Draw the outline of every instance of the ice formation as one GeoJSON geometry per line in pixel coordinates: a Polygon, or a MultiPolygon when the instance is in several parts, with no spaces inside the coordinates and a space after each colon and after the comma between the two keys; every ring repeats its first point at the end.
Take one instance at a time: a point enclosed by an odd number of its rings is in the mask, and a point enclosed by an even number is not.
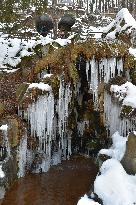
{"type": "Polygon", "coordinates": [[[110,135],[113,135],[117,130],[121,136],[125,136],[126,137],[128,133],[135,130],[136,128],[136,121],[135,117],[134,117],[130,119],[123,117],[123,119],[122,120],[120,116],[121,110],[121,105],[117,102],[113,101],[111,95],[109,94],[105,91],[104,96],[104,115],[106,128],[110,130],[110,135]]]}
{"type": "Polygon", "coordinates": [[[59,133],[61,141],[61,145],[64,156],[65,159],[66,157],[66,149],[68,149],[68,155],[71,155],[71,136],[69,136],[67,132],[66,134],[67,121],[68,115],[68,110],[69,104],[71,100],[72,94],[72,92],[70,88],[70,85],[65,85],[65,83],[63,79],[61,79],[60,82],[59,94],[58,111],[58,115],[59,119],[58,121],[59,133]],[[68,136],[66,137],[67,134],[68,136]]]}
{"type": "MultiPolygon", "coordinates": [[[[41,96],[39,96],[37,100],[28,106],[27,113],[28,123],[29,121],[30,126],[31,134],[34,138],[38,138],[39,146],[38,144],[37,149],[38,155],[40,159],[40,163],[36,165],[35,170],[37,173],[40,170],[44,171],[42,172],[48,171],[51,165],[57,164],[61,162],[61,157],[63,157],[63,159],[69,158],[71,154],[71,137],[70,133],[67,132],[67,124],[68,116],[69,104],[71,101],[72,94],[71,90],[70,85],[65,83],[62,76],[60,78],[59,98],[58,100],[54,99],[54,97],[53,93],[51,89],[52,88],[48,89],[48,92],[41,96]]],[[[34,153],[29,150],[27,153],[27,158],[29,158],[31,164],[34,159],[34,153]]],[[[37,84],[33,84],[33,85],[37,87],[37,84]]],[[[39,83],[38,85],[41,89],[41,86],[39,83]]],[[[43,90],[45,86],[42,86],[43,90]]],[[[47,89],[47,84],[46,87],[47,89]]]]}
{"type": "Polygon", "coordinates": [[[18,176],[19,178],[25,176],[25,171],[27,159],[27,135],[25,135],[25,137],[24,135],[20,141],[20,143],[18,151],[18,169],[19,167],[18,176]]]}
{"type": "Polygon", "coordinates": [[[118,76],[120,76],[123,71],[123,62],[121,58],[120,59],[114,58],[104,58],[99,61],[93,58],[92,60],[86,62],[86,71],[87,79],[90,85],[90,90],[92,91],[95,108],[97,108],[98,102],[98,84],[101,82],[108,83],[110,79],[115,77],[117,73],[118,76]]]}
{"type": "Polygon", "coordinates": [[[54,110],[54,97],[51,91],[49,94],[42,96],[39,97],[37,101],[29,105],[28,110],[28,120],[30,124],[31,128],[31,135],[35,137],[37,136],[39,141],[39,145],[38,149],[43,151],[50,156],[51,154],[50,144],[51,144],[53,132],[53,128],[54,110]]]}

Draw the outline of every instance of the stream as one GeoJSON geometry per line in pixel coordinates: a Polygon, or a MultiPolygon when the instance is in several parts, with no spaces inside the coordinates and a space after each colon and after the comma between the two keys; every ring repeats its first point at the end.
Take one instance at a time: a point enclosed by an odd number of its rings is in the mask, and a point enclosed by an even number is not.
{"type": "Polygon", "coordinates": [[[56,166],[51,167],[47,173],[35,174],[30,174],[23,178],[18,179],[6,194],[4,199],[1,205],[10,205],[8,204],[15,205],[76,205],[79,198],[89,191],[93,183],[97,173],[98,169],[94,163],[92,159],[81,156],[74,156],[69,160],[63,161],[62,163],[56,166]]]}

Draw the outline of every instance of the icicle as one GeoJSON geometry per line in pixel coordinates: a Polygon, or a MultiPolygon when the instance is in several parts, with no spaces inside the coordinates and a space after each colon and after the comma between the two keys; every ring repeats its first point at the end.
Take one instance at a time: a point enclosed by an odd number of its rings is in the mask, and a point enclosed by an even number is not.
{"type": "Polygon", "coordinates": [[[78,134],[79,136],[83,136],[85,129],[89,127],[89,121],[83,121],[81,122],[77,122],[77,126],[78,134]]]}
{"type": "Polygon", "coordinates": [[[126,137],[129,132],[135,130],[136,128],[136,124],[134,123],[135,119],[136,118],[132,118],[131,120],[124,117],[122,120],[120,116],[121,110],[121,106],[116,102],[112,102],[111,96],[105,91],[104,96],[104,111],[105,121],[105,125],[110,131],[110,135],[113,135],[117,130],[119,133],[119,134],[126,137]]]}
{"type": "Polygon", "coordinates": [[[66,131],[67,124],[68,112],[69,104],[71,100],[72,94],[70,89],[70,85],[65,85],[63,78],[61,78],[60,81],[59,95],[58,110],[59,121],[58,122],[59,130],[60,140],[61,138],[60,146],[64,152],[63,153],[65,156],[67,146],[66,131]]]}
{"type": "Polygon", "coordinates": [[[86,70],[87,82],[89,80],[88,75],[90,62],[88,60],[86,63],[86,70]]]}
{"type": "Polygon", "coordinates": [[[18,172],[18,176],[19,178],[25,176],[25,173],[26,169],[25,171],[26,166],[27,156],[27,135],[25,135],[20,141],[20,143],[18,153],[18,162],[19,160],[18,165],[19,170],[18,172]]]}
{"type": "Polygon", "coordinates": [[[121,73],[122,71],[123,73],[123,62],[122,58],[121,58],[117,60],[117,66],[118,74],[120,77],[121,73]]]}

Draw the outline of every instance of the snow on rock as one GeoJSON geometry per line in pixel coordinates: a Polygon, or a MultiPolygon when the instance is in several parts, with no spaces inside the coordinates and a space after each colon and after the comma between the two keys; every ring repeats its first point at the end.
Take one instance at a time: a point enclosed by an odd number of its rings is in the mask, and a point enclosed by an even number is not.
{"type": "Polygon", "coordinates": [[[106,34],[107,38],[110,38],[115,39],[116,37],[117,32],[120,33],[124,31],[125,31],[125,33],[129,34],[133,31],[131,30],[136,30],[136,22],[135,20],[129,12],[127,8],[122,8],[118,13],[115,20],[114,20],[104,29],[103,33],[106,34]]]}
{"type": "Polygon", "coordinates": [[[7,131],[8,127],[7,123],[6,125],[4,125],[0,126],[0,130],[3,131],[7,131]]]}
{"type": "Polygon", "coordinates": [[[2,165],[0,165],[0,178],[4,178],[5,176],[5,175],[2,169],[2,165]]]}
{"type": "Polygon", "coordinates": [[[108,149],[102,149],[99,151],[99,155],[102,154],[110,156],[110,157],[118,160],[119,160],[120,162],[123,157],[125,153],[126,147],[126,145],[127,137],[120,136],[119,133],[120,132],[116,132],[112,135],[112,139],[113,145],[108,149]]]}
{"type": "Polygon", "coordinates": [[[61,46],[65,46],[70,43],[71,43],[71,40],[69,39],[64,39],[58,38],[55,40],[53,41],[55,42],[61,45],[61,46]]]}
{"type": "MultiPolygon", "coordinates": [[[[37,33],[37,37],[32,37],[30,40],[13,37],[15,38],[11,38],[7,35],[2,34],[0,37],[0,70],[2,70],[2,71],[6,68],[10,68],[15,67],[21,62],[21,58],[25,56],[32,56],[34,53],[34,49],[36,46],[37,45],[42,44],[40,45],[44,46],[48,44],[53,44],[51,43],[55,42],[59,43],[62,46],[64,46],[71,42],[71,40],[67,39],[61,39],[59,38],[55,40],[51,39],[51,38],[48,34],[46,37],[38,36],[38,34],[37,33]]],[[[6,73],[6,70],[5,71],[6,73]]]]}
{"type": "Polygon", "coordinates": [[[39,83],[33,83],[29,85],[28,89],[37,88],[42,90],[43,91],[51,91],[52,90],[51,86],[47,85],[49,84],[45,84],[41,82],[39,83]]]}
{"type": "Polygon", "coordinates": [[[129,51],[129,53],[134,56],[134,57],[136,61],[136,48],[131,48],[130,46],[129,51]]]}
{"type": "Polygon", "coordinates": [[[45,78],[49,78],[54,74],[46,74],[42,77],[45,78]]]}
{"type": "Polygon", "coordinates": [[[131,106],[132,108],[136,108],[136,86],[134,85],[130,82],[125,82],[127,83],[120,85],[122,86],[115,85],[111,85],[110,91],[113,93],[114,93],[115,97],[119,99],[119,101],[123,101],[123,103],[122,104],[127,106],[131,106]]]}
{"type": "Polygon", "coordinates": [[[99,203],[94,201],[91,199],[90,200],[86,194],[85,193],[84,197],[80,197],[82,198],[78,201],[77,205],[99,205],[99,203]]]}
{"type": "Polygon", "coordinates": [[[103,205],[132,205],[136,204],[136,176],[128,175],[125,171],[120,162],[115,159],[108,159],[110,160],[106,160],[102,165],[100,169],[100,175],[97,176],[95,181],[94,184],[94,191],[103,202],[103,205]]]}

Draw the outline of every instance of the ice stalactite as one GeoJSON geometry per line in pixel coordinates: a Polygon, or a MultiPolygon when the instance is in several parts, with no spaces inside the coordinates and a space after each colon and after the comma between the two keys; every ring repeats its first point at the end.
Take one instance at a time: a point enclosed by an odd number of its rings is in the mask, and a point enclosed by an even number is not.
{"type": "Polygon", "coordinates": [[[77,126],[78,134],[79,136],[83,136],[85,129],[89,128],[89,122],[87,119],[85,122],[85,120],[81,122],[77,122],[77,126]]]}
{"type": "Polygon", "coordinates": [[[39,144],[34,152],[33,152],[30,148],[27,152],[27,157],[30,160],[29,167],[34,164],[34,168],[35,172],[39,172],[41,169],[43,173],[44,172],[48,171],[51,165],[57,164],[61,162],[61,156],[64,159],[68,158],[71,154],[71,135],[67,130],[67,125],[69,109],[69,105],[72,96],[72,92],[69,84],[66,84],[63,79],[63,77],[60,78],[59,99],[55,100],[52,92],[50,89],[45,95],[39,96],[37,100],[28,106],[27,112],[27,116],[30,126],[31,136],[37,139],[39,144]],[[35,153],[39,154],[38,155],[35,160],[35,153]]]}
{"type": "Polygon", "coordinates": [[[31,128],[31,135],[35,136],[33,137],[37,136],[39,141],[39,145],[38,149],[41,150],[43,150],[47,155],[51,156],[51,145],[52,141],[53,129],[54,111],[54,97],[51,91],[49,94],[42,96],[39,97],[38,100],[30,105],[29,106],[27,112],[28,110],[28,120],[30,124],[31,128]]]}
{"type": "Polygon", "coordinates": [[[90,85],[90,91],[92,92],[93,96],[94,105],[95,109],[97,109],[98,103],[98,87],[99,83],[103,82],[104,83],[108,83],[110,79],[115,77],[116,74],[120,76],[123,71],[123,62],[121,58],[120,59],[116,58],[104,58],[98,61],[97,60],[93,58],[92,60],[86,62],[86,71],[87,79],[90,85]]]}
{"type": "Polygon", "coordinates": [[[93,58],[92,60],[87,62],[86,65],[86,69],[87,79],[90,84],[90,89],[93,95],[93,100],[96,108],[97,104],[98,98],[98,62],[93,58]],[[90,71],[91,69],[91,73],[90,71]]]}
{"type": "Polygon", "coordinates": [[[134,118],[129,119],[124,117],[123,116],[123,120],[120,116],[121,110],[121,106],[118,102],[114,102],[112,99],[111,95],[109,94],[105,91],[104,96],[104,111],[105,125],[108,130],[109,128],[110,134],[111,135],[113,135],[117,130],[121,136],[125,136],[126,137],[128,133],[136,129],[136,119],[134,118]]]}
{"type": "Polygon", "coordinates": [[[25,134],[20,141],[20,144],[18,150],[18,169],[19,167],[18,176],[19,178],[25,176],[25,173],[26,169],[25,171],[27,159],[27,135],[25,134]]]}
{"type": "Polygon", "coordinates": [[[65,159],[67,157],[71,154],[71,136],[69,136],[66,129],[67,127],[68,112],[69,108],[69,103],[71,102],[72,92],[70,88],[70,84],[65,84],[64,80],[61,77],[60,82],[59,94],[58,111],[58,123],[60,139],[61,139],[60,143],[60,147],[62,150],[62,152],[65,159]],[[68,156],[67,155],[66,150],[69,150],[68,156]]]}

